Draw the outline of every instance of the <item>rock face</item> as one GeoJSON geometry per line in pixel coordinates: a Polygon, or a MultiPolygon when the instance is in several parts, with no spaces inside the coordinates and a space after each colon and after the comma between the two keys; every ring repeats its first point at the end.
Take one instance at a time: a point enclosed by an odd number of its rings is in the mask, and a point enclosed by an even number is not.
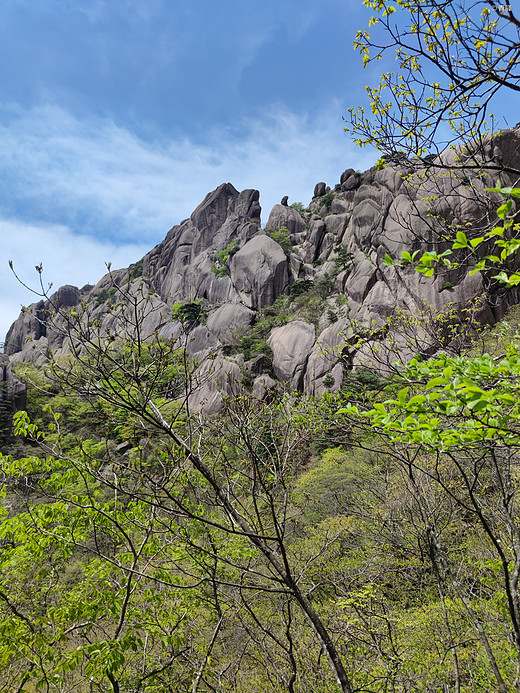
{"type": "Polygon", "coordinates": [[[8,357],[0,354],[0,399],[7,399],[12,403],[12,407],[15,411],[25,408],[26,402],[26,396],[27,390],[26,385],[20,382],[12,373],[8,357]]]}
{"type": "Polygon", "coordinates": [[[258,310],[273,303],[277,296],[289,289],[289,275],[287,258],[281,247],[268,236],[261,234],[253,238],[233,256],[230,265],[231,280],[239,295],[239,299],[248,307],[258,310]]]}
{"type": "MultiPolygon", "coordinates": [[[[265,397],[274,387],[273,375],[287,387],[316,394],[339,389],[347,369],[365,362],[366,355],[350,347],[356,333],[378,329],[384,342],[388,318],[402,312],[417,316],[427,307],[438,314],[453,305],[456,312],[479,296],[481,319],[490,323],[500,318],[506,306],[518,300],[516,293],[501,294],[479,274],[470,275],[468,263],[447,273],[424,277],[408,265],[387,266],[383,261],[386,254],[399,259],[403,251],[423,250],[435,242],[440,250],[449,246],[438,240],[462,226],[470,238],[491,223],[501,198],[485,191],[495,183],[495,172],[483,166],[477,177],[463,164],[472,154],[449,151],[437,159],[443,167],[413,172],[406,161],[390,163],[383,169],[359,173],[347,167],[333,191],[322,181],[316,185],[313,198],[306,211],[287,206],[287,196],[270,211],[265,232],[260,227],[259,191],[238,191],[228,182],[208,194],[189,218],[171,229],[164,240],[134,266],[105,275],[95,287],[62,287],[50,299],[34,304],[23,312],[8,332],[6,350],[12,360],[43,362],[50,355],[67,351],[66,329],[53,312],[83,304],[95,314],[105,334],[116,329],[110,303],[123,294],[140,306],[140,327],[144,336],[154,333],[165,339],[175,339],[200,361],[198,390],[191,396],[192,405],[215,413],[222,404],[223,395],[235,393],[238,381],[249,382],[254,396],[265,397]],[[274,323],[267,334],[255,337],[255,322],[261,325],[277,298],[291,293],[284,306],[286,324],[274,323]],[[179,303],[200,311],[201,319],[187,324],[174,319],[170,308],[179,303]],[[259,347],[248,351],[241,340],[249,334],[259,347]],[[287,228],[286,239],[272,233],[287,228]],[[283,249],[270,235],[284,243],[283,249]]],[[[520,130],[503,131],[489,143],[488,161],[520,169],[520,130]]],[[[503,185],[514,184],[505,173],[500,175],[503,185]]]]}
{"type": "Polygon", "coordinates": [[[305,222],[299,212],[295,209],[286,205],[279,204],[274,206],[270,213],[266,226],[267,229],[272,229],[276,231],[284,227],[292,234],[297,234],[305,230],[305,222]]]}
{"type": "Polygon", "coordinates": [[[285,325],[273,329],[269,338],[268,343],[273,353],[273,367],[275,374],[280,381],[289,383],[292,390],[301,389],[306,364],[315,339],[315,329],[313,325],[299,320],[295,320],[285,325]]]}
{"type": "Polygon", "coordinates": [[[227,301],[238,302],[239,296],[228,275],[218,277],[212,270],[215,264],[216,253],[224,250],[231,242],[240,248],[259,231],[260,219],[259,192],[254,190],[246,190],[240,193],[229,183],[220,186],[205,198],[188,220],[170,230],[165,240],[144,257],[142,263],[143,273],[149,277],[150,286],[165,302],[186,300],[203,299],[211,305],[220,305],[227,301]]]}

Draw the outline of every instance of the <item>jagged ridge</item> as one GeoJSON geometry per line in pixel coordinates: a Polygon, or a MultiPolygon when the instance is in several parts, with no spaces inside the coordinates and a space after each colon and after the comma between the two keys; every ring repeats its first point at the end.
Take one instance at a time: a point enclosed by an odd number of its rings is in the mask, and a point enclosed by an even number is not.
{"type": "MultiPolygon", "coordinates": [[[[203,362],[210,352],[218,352],[210,367],[220,378],[218,388],[214,379],[194,394],[192,404],[213,411],[219,408],[221,392],[235,388],[234,382],[249,373],[254,393],[260,396],[274,383],[272,376],[293,388],[315,393],[340,389],[347,363],[363,363],[364,353],[349,353],[346,348],[356,329],[381,328],[388,317],[401,310],[417,315],[427,304],[439,313],[450,304],[461,307],[488,290],[481,275],[470,276],[467,267],[429,279],[409,268],[384,266],[382,260],[386,253],[398,258],[403,250],[417,249],[440,240],[443,228],[461,225],[477,230],[489,223],[496,200],[484,190],[495,182],[493,172],[483,169],[477,176],[445,167],[464,168],[460,153],[445,155],[437,175],[411,174],[406,162],[391,162],[382,170],[371,169],[362,174],[347,168],[334,190],[319,182],[307,210],[288,207],[286,198],[270,212],[265,231],[261,229],[258,190],[238,191],[228,182],[209,194],[188,219],[171,229],[164,240],[134,266],[105,275],[95,287],[63,287],[48,301],[40,301],[23,312],[7,333],[6,350],[12,361],[41,361],[67,348],[48,316],[52,302],[66,309],[83,301],[101,316],[107,329],[111,324],[107,302],[113,284],[128,279],[152,292],[151,309],[143,325],[143,332],[180,340],[185,327],[171,315],[171,307],[178,302],[201,301],[207,314],[206,322],[192,327],[185,343],[190,355],[203,362]],[[298,284],[300,289],[319,284],[326,286],[319,315],[310,320],[295,312],[284,325],[273,326],[266,338],[272,359],[245,358],[251,354],[230,355],[240,338],[266,308],[298,284]],[[232,247],[223,269],[216,255],[232,247]],[[269,234],[285,228],[292,248],[283,243],[281,234],[269,234]],[[264,373],[268,362],[270,374],[264,373]]],[[[515,130],[499,134],[490,145],[490,158],[520,169],[520,134],[515,130]]],[[[482,301],[481,320],[493,324],[516,297],[511,294],[482,301]]]]}

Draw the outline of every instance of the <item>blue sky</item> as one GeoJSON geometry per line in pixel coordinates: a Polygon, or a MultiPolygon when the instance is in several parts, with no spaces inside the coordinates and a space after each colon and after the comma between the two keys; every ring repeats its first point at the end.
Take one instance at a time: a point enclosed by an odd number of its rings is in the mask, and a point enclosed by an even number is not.
{"type": "Polygon", "coordinates": [[[43,261],[46,280],[58,285],[94,283],[104,274],[106,260],[118,268],[137,260],[163,238],[170,227],[187,217],[210,190],[229,180],[238,189],[259,188],[264,223],[272,206],[286,194],[293,201],[309,202],[315,183],[322,180],[334,186],[344,168],[367,169],[377,157],[370,151],[357,149],[343,131],[342,115],[364,99],[364,84],[376,78],[371,68],[364,71],[351,46],[356,30],[365,26],[368,15],[360,0],[198,0],[3,0],[0,6],[0,231],[2,239],[0,257],[0,341],[22,306],[35,299],[12,278],[6,264],[11,258],[22,278],[31,284],[37,276],[33,267],[43,261]]]}

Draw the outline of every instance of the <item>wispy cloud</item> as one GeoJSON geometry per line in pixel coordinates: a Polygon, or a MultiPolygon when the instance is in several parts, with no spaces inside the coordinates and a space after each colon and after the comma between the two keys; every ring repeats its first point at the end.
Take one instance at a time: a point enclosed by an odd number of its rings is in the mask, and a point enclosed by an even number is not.
{"type": "Polygon", "coordinates": [[[203,143],[184,138],[171,141],[146,141],[108,119],[89,118],[79,119],[61,108],[46,106],[23,112],[10,113],[0,128],[0,172],[3,178],[4,201],[10,200],[6,210],[9,214],[25,215],[25,222],[44,218],[47,223],[66,223],[81,232],[122,240],[155,240],[175,222],[189,214],[207,192],[228,179],[238,187],[259,187],[265,211],[285,193],[305,200],[310,198],[314,184],[322,179],[335,183],[344,167],[366,167],[371,156],[354,149],[342,131],[340,104],[332,104],[313,119],[274,107],[247,123],[237,123],[236,128],[218,129],[208,133],[203,143]]]}

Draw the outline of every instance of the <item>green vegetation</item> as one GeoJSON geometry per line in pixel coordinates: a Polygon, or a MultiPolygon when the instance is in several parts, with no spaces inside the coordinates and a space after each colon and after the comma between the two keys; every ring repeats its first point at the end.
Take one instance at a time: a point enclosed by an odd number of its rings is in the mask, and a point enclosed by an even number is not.
{"type": "MultiPolygon", "coordinates": [[[[141,332],[152,307],[148,297],[114,285],[107,289],[107,322],[104,330],[84,306],[60,312],[57,324],[71,351],[44,369],[20,363],[15,371],[28,385],[28,411],[15,414],[15,439],[2,431],[0,555],[0,690],[30,693],[186,693],[355,693],[464,693],[517,691],[520,666],[520,346],[518,309],[498,328],[482,332],[478,324],[479,304],[410,316],[398,313],[344,345],[340,354],[347,371],[341,391],[318,399],[274,391],[266,402],[247,395],[226,398],[221,414],[207,418],[191,410],[189,398],[204,377],[175,343],[141,332]],[[351,367],[350,347],[360,349],[378,368],[351,367]],[[417,355],[405,362],[403,345],[417,355]],[[436,353],[425,350],[425,334],[436,353]]],[[[364,31],[356,39],[365,65],[397,42],[401,81],[386,73],[379,88],[369,90],[376,127],[360,111],[353,114],[356,133],[391,157],[402,150],[422,157],[440,122],[473,139],[493,84],[507,84],[520,49],[511,38],[517,27],[512,10],[493,4],[371,0],[374,31],[385,28],[391,39],[380,45],[364,31]],[[434,83],[421,71],[426,58],[450,75],[448,86],[434,83]],[[410,15],[412,26],[394,31],[394,12],[410,15]],[[399,107],[398,116],[384,94],[387,89],[399,107]]],[[[507,197],[498,212],[500,224],[489,230],[458,229],[444,252],[403,253],[401,263],[432,278],[440,268],[453,270],[465,262],[506,289],[520,284],[517,259],[520,248],[515,203],[520,190],[498,186],[493,191],[507,197]]],[[[268,353],[269,330],[296,317],[317,323],[323,315],[336,319],[328,300],[335,280],[328,275],[314,282],[304,279],[258,315],[253,327],[233,335],[230,346],[248,359],[268,353]]],[[[175,304],[172,315],[190,327],[205,320],[203,303],[192,301],[175,304]]],[[[334,272],[349,270],[352,259],[339,247],[334,272]]],[[[292,246],[287,228],[271,235],[289,253],[292,246]]],[[[224,267],[234,246],[221,255],[224,267]]]]}
{"type": "Polygon", "coordinates": [[[180,320],[190,326],[194,326],[202,323],[206,317],[206,313],[202,301],[196,300],[197,301],[180,302],[175,303],[172,307],[172,314],[174,318],[180,320]]]}
{"type": "Polygon", "coordinates": [[[144,261],[140,260],[136,263],[130,265],[129,270],[129,277],[130,281],[141,278],[143,275],[143,262],[144,261]]]}
{"type": "MultiPolygon", "coordinates": [[[[364,4],[374,12],[366,29],[358,30],[354,46],[362,56],[363,67],[374,66],[380,61],[384,71],[376,85],[366,87],[369,108],[357,107],[349,108],[347,128],[361,146],[370,144],[389,157],[401,156],[410,161],[416,156],[428,163],[427,157],[451,145],[464,146],[483,154],[486,146],[486,132],[497,128],[489,104],[498,90],[518,92],[518,77],[515,68],[520,58],[520,24],[513,5],[490,2],[430,0],[426,3],[406,0],[367,0],[364,4]]],[[[480,168],[479,156],[475,155],[468,166],[480,168]]]]}
{"type": "Polygon", "coordinates": [[[216,253],[215,262],[211,268],[212,272],[218,277],[229,276],[229,267],[227,263],[230,258],[240,249],[235,240],[232,240],[226,248],[216,253]]]}
{"type": "Polygon", "coordinates": [[[110,301],[113,301],[117,295],[117,286],[112,285],[109,287],[101,290],[99,294],[96,298],[96,306],[100,306],[105,304],[110,301]]]}
{"type": "Polygon", "coordinates": [[[334,199],[334,191],[330,191],[318,199],[320,202],[321,207],[325,207],[326,209],[330,208],[331,205],[334,199]]]}
{"type": "Polygon", "coordinates": [[[36,690],[44,683],[51,690],[167,690],[280,691],[292,681],[293,691],[380,690],[437,690],[456,685],[460,691],[513,690],[519,654],[514,638],[518,602],[518,479],[516,459],[520,451],[520,342],[504,335],[506,349],[499,358],[485,354],[415,360],[386,382],[369,370],[353,369],[342,394],[318,400],[277,398],[267,406],[250,398],[230,400],[220,417],[203,421],[182,407],[183,385],[178,386],[175,404],[166,396],[175,380],[191,382],[181,350],[152,338],[143,342],[100,344],[80,361],[55,364],[46,377],[31,365],[18,366],[18,375],[27,379],[32,417],[16,415],[17,433],[26,440],[24,457],[0,457],[6,507],[1,528],[0,579],[1,606],[0,675],[4,688],[36,690]],[[332,637],[327,646],[338,657],[345,682],[339,686],[314,634],[314,626],[332,637]],[[189,441],[196,420],[198,433],[189,441]]]}
{"type": "Polygon", "coordinates": [[[347,271],[349,274],[353,265],[353,254],[347,250],[346,246],[340,245],[335,248],[334,268],[334,272],[338,274],[343,271],[347,271]]]}
{"type": "Polygon", "coordinates": [[[301,202],[294,202],[289,206],[297,210],[304,219],[306,210],[301,202]]]}
{"type": "Polygon", "coordinates": [[[292,252],[293,243],[290,237],[290,231],[285,227],[283,226],[278,230],[267,228],[266,230],[266,234],[282,247],[283,251],[288,255],[292,252]]]}
{"type": "MultiPolygon", "coordinates": [[[[514,690],[520,658],[519,594],[520,554],[517,459],[520,454],[520,341],[514,334],[516,321],[484,336],[489,347],[494,340],[497,354],[478,352],[475,333],[478,305],[415,316],[394,315],[386,325],[359,335],[356,347],[372,345],[374,358],[394,365],[383,375],[366,368],[350,368],[339,393],[318,399],[273,393],[267,403],[249,396],[228,398],[220,415],[207,419],[189,411],[187,397],[199,384],[183,349],[154,335],[143,339],[140,328],[152,304],[120,287],[119,301],[111,306],[112,332],[103,334],[85,312],[62,313],[61,319],[71,344],[71,356],[50,363],[46,373],[22,363],[15,370],[29,384],[28,413],[17,413],[13,455],[0,455],[4,500],[0,539],[0,680],[5,690],[93,691],[291,691],[298,693],[438,691],[514,690]],[[460,355],[419,356],[399,366],[402,344],[419,349],[425,330],[442,345],[452,344],[455,335],[469,334],[470,351],[461,346],[460,355]],[[390,358],[378,351],[375,338],[386,330],[390,358]]],[[[254,326],[234,339],[246,359],[269,352],[266,341],[271,329],[295,316],[319,320],[325,310],[331,278],[313,282],[302,280],[294,292],[261,311],[254,326]]],[[[189,323],[202,319],[201,302],[177,304],[175,314],[189,323]]]]}

